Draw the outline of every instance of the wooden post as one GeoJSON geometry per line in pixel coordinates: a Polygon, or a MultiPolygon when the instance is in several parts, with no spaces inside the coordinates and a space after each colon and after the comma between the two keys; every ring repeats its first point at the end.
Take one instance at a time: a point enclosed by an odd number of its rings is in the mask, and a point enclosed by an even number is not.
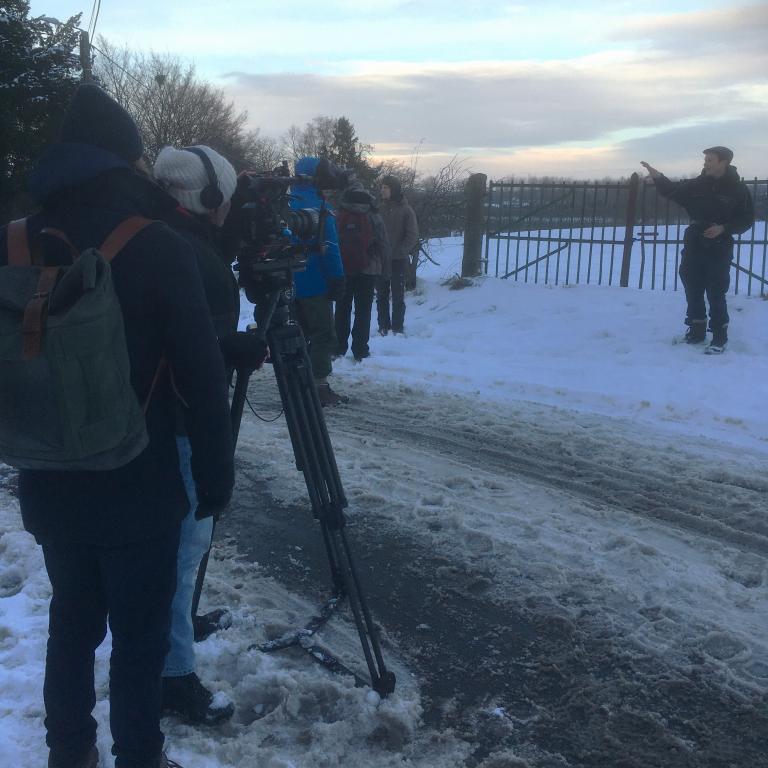
{"type": "Polygon", "coordinates": [[[486,189],[487,175],[480,173],[470,175],[466,183],[465,189],[467,201],[462,266],[462,277],[473,277],[481,274],[482,252],[482,245],[484,233],[486,189]]]}
{"type": "Polygon", "coordinates": [[[89,40],[89,33],[86,31],[81,31],[80,38],[80,61],[82,69],[82,82],[89,82],[93,81],[93,78],[91,62],[91,48],[89,40]]]}
{"type": "Polygon", "coordinates": [[[636,217],[636,208],[640,181],[638,175],[635,171],[630,178],[629,187],[629,193],[626,214],[626,224],[620,280],[620,287],[628,287],[629,283],[629,276],[631,260],[631,256],[634,240],[634,229],[636,217]]]}

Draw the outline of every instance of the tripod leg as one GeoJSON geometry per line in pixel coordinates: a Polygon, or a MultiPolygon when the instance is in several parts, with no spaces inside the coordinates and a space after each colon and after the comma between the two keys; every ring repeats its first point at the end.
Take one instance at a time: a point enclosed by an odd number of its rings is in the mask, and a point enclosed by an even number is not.
{"type": "Polygon", "coordinates": [[[355,569],[350,548],[344,532],[345,522],[343,511],[347,504],[322,410],[312,376],[310,363],[303,337],[298,326],[289,325],[270,330],[268,337],[275,372],[298,469],[303,472],[314,517],[319,520],[336,590],[348,596],[362,648],[370,672],[372,687],[384,697],[394,690],[395,679],[384,663],[376,630],[355,569]]]}

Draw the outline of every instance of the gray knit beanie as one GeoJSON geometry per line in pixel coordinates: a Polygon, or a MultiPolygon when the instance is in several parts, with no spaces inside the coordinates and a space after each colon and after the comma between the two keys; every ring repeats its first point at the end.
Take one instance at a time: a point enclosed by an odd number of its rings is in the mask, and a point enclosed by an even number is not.
{"type": "MultiPolygon", "coordinates": [[[[181,206],[192,212],[204,214],[210,211],[201,200],[201,192],[211,183],[202,159],[192,152],[165,146],[160,152],[155,162],[153,170],[156,180],[164,186],[168,193],[178,201],[181,206]]],[[[203,151],[211,162],[216,178],[214,182],[221,191],[224,204],[230,200],[236,188],[237,178],[235,170],[229,161],[210,147],[199,145],[194,148],[203,151]]]]}

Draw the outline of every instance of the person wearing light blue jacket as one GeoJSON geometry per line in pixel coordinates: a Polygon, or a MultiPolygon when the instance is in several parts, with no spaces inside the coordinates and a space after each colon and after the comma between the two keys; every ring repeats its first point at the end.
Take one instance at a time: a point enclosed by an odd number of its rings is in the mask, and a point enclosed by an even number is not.
{"type": "MultiPolygon", "coordinates": [[[[340,298],[344,291],[344,273],[338,243],[338,236],[334,217],[321,193],[312,183],[292,185],[290,207],[297,210],[314,209],[318,211],[321,230],[309,245],[306,270],[294,275],[296,317],[304,333],[321,404],[325,406],[337,405],[349,400],[331,389],[327,379],[332,371],[332,357],[335,353],[337,342],[334,327],[332,302],[340,298]]],[[[314,177],[320,159],[313,157],[303,157],[296,162],[296,175],[314,177]]]]}

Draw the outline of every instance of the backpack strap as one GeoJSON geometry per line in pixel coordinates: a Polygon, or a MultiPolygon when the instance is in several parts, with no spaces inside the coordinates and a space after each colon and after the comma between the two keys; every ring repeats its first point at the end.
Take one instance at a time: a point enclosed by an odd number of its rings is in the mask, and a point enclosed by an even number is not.
{"type": "Polygon", "coordinates": [[[132,238],[155,221],[146,218],[135,216],[124,220],[111,232],[98,250],[104,259],[109,262],[123,249],[132,238]]]}
{"type": "Polygon", "coordinates": [[[50,295],[56,283],[60,267],[44,267],[41,271],[37,286],[36,292],[25,307],[22,323],[22,334],[23,342],[22,353],[25,361],[38,356],[41,352],[43,334],[47,317],[50,295]]]}
{"type": "Polygon", "coordinates": [[[8,266],[28,266],[31,262],[31,258],[27,230],[27,219],[23,218],[10,222],[7,229],[8,266]]]}

